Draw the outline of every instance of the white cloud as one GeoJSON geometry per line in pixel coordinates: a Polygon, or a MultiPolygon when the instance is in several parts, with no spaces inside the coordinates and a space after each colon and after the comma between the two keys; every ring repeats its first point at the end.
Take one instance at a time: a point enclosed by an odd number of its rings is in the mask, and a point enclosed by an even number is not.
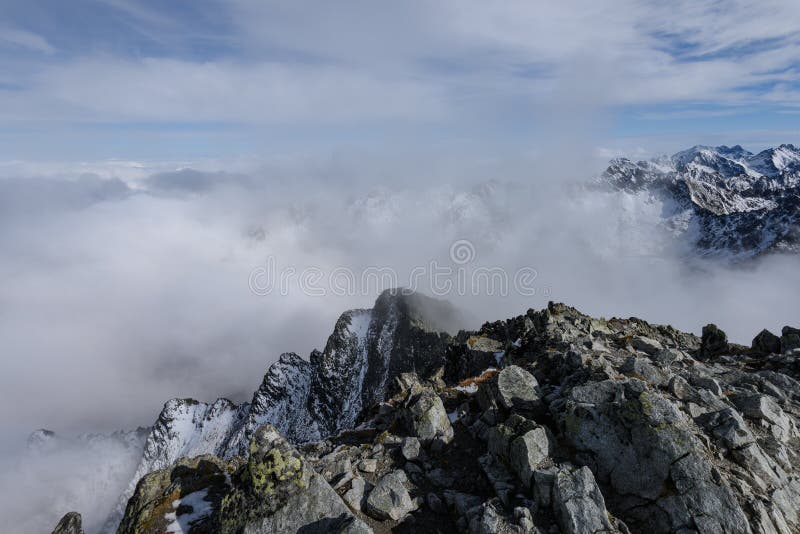
{"type": "Polygon", "coordinates": [[[53,54],[57,50],[42,36],[29,31],[17,28],[0,28],[0,45],[5,44],[28,49],[46,54],[53,54]]]}

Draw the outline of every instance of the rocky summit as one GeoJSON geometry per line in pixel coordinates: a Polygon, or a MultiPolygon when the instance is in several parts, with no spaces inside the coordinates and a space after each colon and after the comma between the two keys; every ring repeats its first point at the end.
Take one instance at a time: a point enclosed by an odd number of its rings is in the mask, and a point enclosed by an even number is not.
{"type": "MultiPolygon", "coordinates": [[[[514,533],[792,533],[800,530],[800,330],[789,325],[779,333],[760,332],[749,347],[730,343],[722,329],[708,324],[700,337],[638,319],[593,318],[561,303],[453,336],[436,331],[434,319],[453,310],[419,295],[382,294],[373,310],[345,312],[323,351],[314,353],[308,361],[286,354],[270,368],[252,403],[240,407],[223,400],[209,405],[192,401],[169,401],[150,433],[138,475],[116,523],[117,533],[427,532],[514,533]]],[[[54,532],[81,532],[80,517],[73,512],[61,521],[54,532]]]]}

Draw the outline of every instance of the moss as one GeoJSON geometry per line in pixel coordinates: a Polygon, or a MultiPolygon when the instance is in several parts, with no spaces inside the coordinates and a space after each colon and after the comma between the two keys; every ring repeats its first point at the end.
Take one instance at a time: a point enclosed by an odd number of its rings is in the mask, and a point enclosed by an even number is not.
{"type": "Polygon", "coordinates": [[[301,459],[293,455],[284,456],[278,448],[273,448],[266,453],[260,462],[253,462],[248,466],[251,483],[254,491],[263,495],[271,495],[278,483],[293,481],[304,488],[303,475],[303,465],[301,459]]]}
{"type": "Polygon", "coordinates": [[[645,415],[650,416],[653,414],[653,406],[652,402],[648,393],[644,392],[639,395],[639,400],[642,410],[645,415]]]}

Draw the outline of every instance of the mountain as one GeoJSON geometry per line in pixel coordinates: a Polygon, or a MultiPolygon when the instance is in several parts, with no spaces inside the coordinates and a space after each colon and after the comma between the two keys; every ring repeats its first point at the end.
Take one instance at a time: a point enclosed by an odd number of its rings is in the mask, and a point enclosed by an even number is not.
{"type": "Polygon", "coordinates": [[[668,157],[663,156],[646,161],[634,162],[625,158],[614,158],[595,185],[604,190],[618,192],[663,204],[659,223],[674,236],[687,244],[692,253],[704,258],[742,261],[773,253],[800,253],[800,150],[789,143],[754,154],[738,146],[696,146],[668,157]]]}
{"type": "Polygon", "coordinates": [[[180,458],[209,454],[225,459],[247,454],[250,441],[257,428],[269,423],[294,444],[322,439],[354,426],[363,410],[381,401],[395,389],[394,381],[401,373],[414,372],[424,378],[432,378],[443,365],[443,356],[451,337],[445,333],[457,321],[458,313],[450,304],[415,293],[387,290],[380,295],[372,309],[350,310],[340,315],[323,351],[314,351],[307,362],[292,352],[284,354],[269,368],[251,402],[238,406],[224,398],[209,404],[191,399],[172,399],[165,404],[146,441],[141,459],[128,487],[106,524],[106,531],[113,532],[139,479],[148,473],[168,467],[180,458]]]}
{"type": "MultiPolygon", "coordinates": [[[[247,433],[247,448],[221,449],[224,454],[188,454],[141,477],[126,504],[118,534],[179,532],[208,533],[338,532],[603,533],[782,533],[800,530],[800,340],[800,329],[786,326],[779,335],[762,330],[748,347],[729,343],[724,332],[709,323],[700,337],[636,318],[593,318],[560,303],[451,337],[431,333],[411,310],[415,297],[382,296],[373,310],[343,313],[324,351],[307,362],[287,356],[272,367],[257,395],[286,403],[262,403],[274,419],[247,433]],[[292,386],[273,389],[289,370],[296,371],[308,396],[299,410],[296,397],[284,397],[292,386]],[[278,416],[278,406],[316,422],[313,433],[333,432],[318,439],[278,416]],[[316,392],[315,375],[333,380],[326,397],[316,392]],[[329,422],[316,417],[324,403],[329,422]],[[368,367],[363,373],[349,365],[352,361],[368,367]]],[[[171,411],[187,406],[187,414],[247,427],[247,407],[168,402],[171,411]]],[[[198,425],[175,424],[196,447],[207,441],[207,451],[241,442],[220,440],[222,424],[198,425]]],[[[59,534],[80,532],[80,517],[72,512],[61,520],[59,534]]],[[[150,437],[172,435],[154,430],[150,437]]]]}

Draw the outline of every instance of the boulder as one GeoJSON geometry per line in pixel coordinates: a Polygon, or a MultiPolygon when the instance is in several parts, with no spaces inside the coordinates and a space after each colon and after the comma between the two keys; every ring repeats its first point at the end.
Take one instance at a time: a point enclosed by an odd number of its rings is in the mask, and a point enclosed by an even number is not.
{"type": "Polygon", "coordinates": [[[410,432],[422,442],[428,444],[434,441],[449,443],[453,437],[453,430],[446,411],[440,397],[430,388],[424,388],[419,392],[411,396],[407,410],[407,420],[410,432]]]}
{"type": "Polygon", "coordinates": [[[767,329],[763,329],[760,333],[756,335],[751,344],[752,351],[760,355],[768,355],[782,352],[781,351],[781,339],[767,329]]]}
{"type": "Polygon", "coordinates": [[[798,348],[800,348],[800,329],[788,326],[784,326],[782,330],[781,343],[781,352],[786,353],[798,348]]]}
{"type": "Polygon", "coordinates": [[[609,519],[603,496],[590,470],[586,467],[577,468],[566,466],[558,470],[554,482],[552,500],[553,507],[559,525],[565,534],[611,533],[616,531],[609,519]]]}
{"type": "Polygon", "coordinates": [[[411,497],[405,486],[407,478],[404,472],[400,470],[396,470],[382,477],[369,494],[366,501],[366,512],[375,519],[384,520],[388,519],[399,520],[412,511],[417,509],[417,503],[411,497]]]}
{"type": "Polygon", "coordinates": [[[363,472],[368,473],[372,473],[376,472],[377,468],[377,459],[371,458],[367,458],[360,461],[359,465],[359,469],[363,472]]]}
{"type": "Polygon", "coordinates": [[[420,454],[421,447],[419,439],[414,437],[409,437],[404,439],[402,445],[401,449],[401,453],[406,460],[415,460],[419,458],[420,454]]]}
{"type": "Polygon", "coordinates": [[[664,349],[663,345],[659,342],[650,338],[642,336],[637,336],[632,339],[631,344],[634,349],[647,353],[649,355],[653,355],[664,349]]]}
{"type": "Polygon", "coordinates": [[[354,477],[351,481],[351,486],[349,490],[347,490],[343,496],[344,501],[354,510],[363,511],[365,503],[365,494],[367,490],[367,482],[361,477],[354,477]]]}
{"type": "Polygon", "coordinates": [[[542,402],[539,393],[538,383],[533,375],[516,365],[510,365],[502,370],[490,379],[479,386],[478,400],[483,409],[495,409],[499,408],[507,412],[522,413],[531,413],[541,408],[542,402]]]}
{"type": "Polygon", "coordinates": [[[63,516],[56,526],[52,533],[53,534],[84,534],[84,530],[82,528],[82,519],[80,514],[76,512],[69,512],[63,516]]]}
{"type": "Polygon", "coordinates": [[[714,324],[709,324],[703,327],[699,357],[704,360],[712,358],[728,351],[728,343],[726,333],[720,329],[714,324]]]}
{"type": "Polygon", "coordinates": [[[544,427],[540,426],[526,432],[512,441],[509,448],[508,460],[517,477],[521,480],[526,488],[531,488],[534,471],[549,459],[553,447],[549,433],[544,427]]]}

